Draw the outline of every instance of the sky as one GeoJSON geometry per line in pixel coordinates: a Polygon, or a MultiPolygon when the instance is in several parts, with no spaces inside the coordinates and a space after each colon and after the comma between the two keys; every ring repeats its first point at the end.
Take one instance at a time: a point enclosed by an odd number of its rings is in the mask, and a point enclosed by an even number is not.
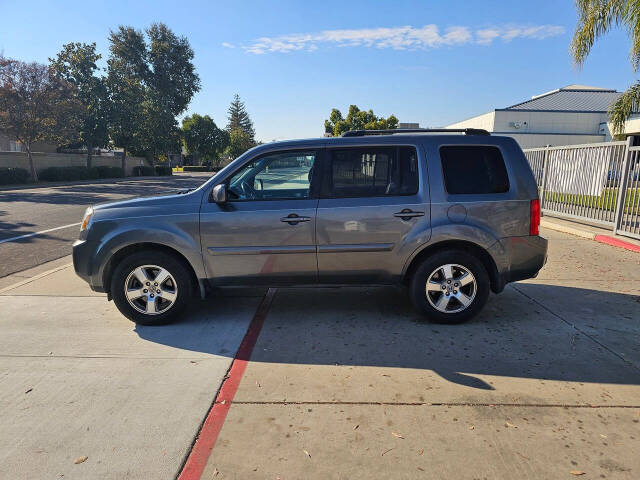
{"type": "Polygon", "coordinates": [[[582,69],[574,67],[568,49],[577,18],[573,2],[560,0],[512,1],[413,0],[325,1],[255,0],[168,2],[163,0],[90,2],[86,1],[0,0],[3,21],[0,26],[0,50],[5,56],[26,61],[48,62],[67,42],[94,42],[105,60],[108,55],[108,32],[124,24],[143,30],[154,22],[165,22],[176,34],[187,37],[195,53],[194,63],[201,80],[201,90],[194,96],[187,113],[209,114],[220,127],[226,126],[228,105],[236,92],[244,102],[256,128],[256,138],[265,142],[293,138],[317,137],[323,135],[323,123],[334,107],[346,114],[351,103],[385,117],[393,114],[402,122],[419,122],[422,127],[436,127],[520,102],[538,94],[573,83],[624,90],[637,78],[628,59],[629,41],[621,28],[603,37],[595,46],[582,69]]]}

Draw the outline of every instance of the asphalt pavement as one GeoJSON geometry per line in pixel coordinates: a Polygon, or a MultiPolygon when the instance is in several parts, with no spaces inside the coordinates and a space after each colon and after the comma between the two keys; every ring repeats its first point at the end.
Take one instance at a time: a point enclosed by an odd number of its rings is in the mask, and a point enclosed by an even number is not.
{"type": "Polygon", "coordinates": [[[91,183],[45,186],[0,190],[0,278],[70,254],[72,242],[77,238],[79,226],[84,212],[87,207],[94,204],[165,193],[199,186],[213,174],[205,172],[173,175],[169,177],[128,178],[108,183],[100,181],[91,183]]]}

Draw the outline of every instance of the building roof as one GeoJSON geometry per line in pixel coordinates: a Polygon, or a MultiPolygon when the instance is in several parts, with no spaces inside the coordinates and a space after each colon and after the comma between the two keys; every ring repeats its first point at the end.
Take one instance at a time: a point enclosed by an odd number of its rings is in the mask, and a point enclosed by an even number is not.
{"type": "Polygon", "coordinates": [[[592,112],[596,113],[606,112],[611,104],[614,103],[621,94],[615,90],[589,86],[579,85],[571,85],[532,97],[530,100],[507,107],[506,110],[522,110],[586,112],[592,112]]]}

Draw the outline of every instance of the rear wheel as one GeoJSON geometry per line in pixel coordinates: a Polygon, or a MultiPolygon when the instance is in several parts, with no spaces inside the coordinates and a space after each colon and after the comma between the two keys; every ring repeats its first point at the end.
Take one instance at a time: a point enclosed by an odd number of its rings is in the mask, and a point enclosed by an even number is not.
{"type": "Polygon", "coordinates": [[[410,284],[410,293],[413,304],[418,311],[434,322],[454,324],[469,320],[479,312],[485,304],[489,295],[490,283],[488,274],[482,262],[474,256],[460,250],[451,249],[439,252],[425,259],[415,271],[410,284]]]}
{"type": "Polygon", "coordinates": [[[191,276],[184,264],[172,256],[163,252],[148,251],[138,252],[126,257],[116,266],[111,283],[111,294],[115,304],[122,314],[134,322],[144,325],[159,325],[173,322],[183,310],[192,294],[193,288],[191,276]]]}

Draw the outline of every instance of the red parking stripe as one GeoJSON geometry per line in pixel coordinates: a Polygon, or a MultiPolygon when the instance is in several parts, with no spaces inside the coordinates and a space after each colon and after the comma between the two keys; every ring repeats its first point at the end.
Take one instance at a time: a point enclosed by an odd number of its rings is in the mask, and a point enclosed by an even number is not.
{"type": "Polygon", "coordinates": [[[265,318],[275,295],[275,289],[270,288],[262,300],[240,345],[233,361],[227,377],[224,381],[199,433],[195,443],[177,480],[199,480],[205,468],[208,459],[213,449],[245,370],[260,333],[265,318]]]}
{"type": "Polygon", "coordinates": [[[605,235],[599,235],[599,234],[594,237],[596,241],[618,247],[624,248],[628,250],[640,253],[640,246],[609,236],[605,235]]]}

